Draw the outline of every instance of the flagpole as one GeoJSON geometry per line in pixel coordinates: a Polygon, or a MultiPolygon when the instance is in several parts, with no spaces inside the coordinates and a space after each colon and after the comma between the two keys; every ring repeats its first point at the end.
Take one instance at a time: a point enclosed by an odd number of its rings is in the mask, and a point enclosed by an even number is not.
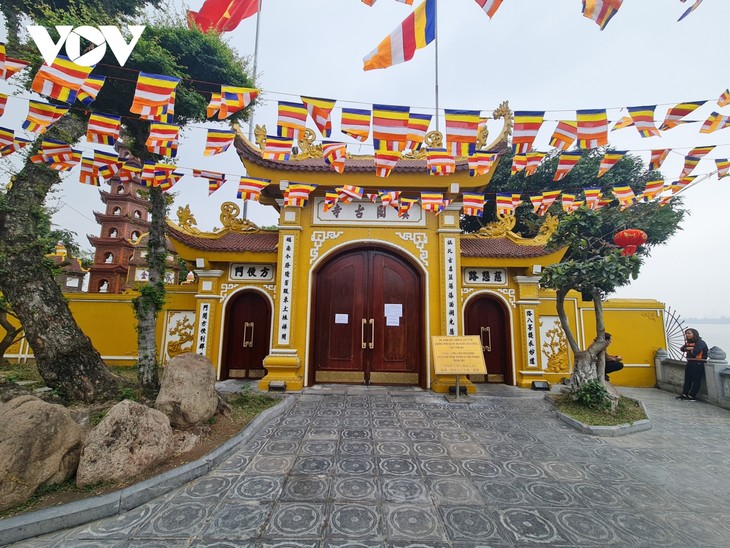
{"type": "MultiPolygon", "coordinates": [[[[255,41],[253,67],[253,76],[254,86],[256,85],[257,73],[258,52],[260,23],[262,6],[263,0],[257,0],[257,13],[256,20],[255,41]]],[[[254,117],[254,109],[251,109],[251,113],[249,121],[249,133],[248,137],[249,141],[253,141],[254,117]]],[[[243,219],[247,219],[247,209],[248,200],[243,200],[242,217],[243,219]]]]}
{"type": "Polygon", "coordinates": [[[438,46],[438,26],[439,22],[438,13],[438,0],[434,0],[435,26],[435,36],[434,40],[435,44],[435,130],[439,132],[439,73],[438,69],[439,65],[438,46]]]}

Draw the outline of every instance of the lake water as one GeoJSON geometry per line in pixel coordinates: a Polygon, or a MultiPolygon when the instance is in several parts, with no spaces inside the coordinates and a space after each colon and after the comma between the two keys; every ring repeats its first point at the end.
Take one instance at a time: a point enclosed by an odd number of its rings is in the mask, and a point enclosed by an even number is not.
{"type": "Polygon", "coordinates": [[[688,325],[690,324],[685,323],[685,327],[696,328],[702,338],[707,344],[709,348],[716,346],[720,348],[730,355],[730,324],[721,324],[699,323],[688,325]]]}

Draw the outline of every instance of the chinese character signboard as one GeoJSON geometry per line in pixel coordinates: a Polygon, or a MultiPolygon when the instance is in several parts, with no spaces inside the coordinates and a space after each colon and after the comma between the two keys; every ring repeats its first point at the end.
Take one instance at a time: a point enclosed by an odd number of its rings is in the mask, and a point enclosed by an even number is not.
{"type": "Polygon", "coordinates": [[[426,220],[423,210],[419,203],[414,203],[401,218],[398,214],[398,210],[394,207],[368,201],[354,201],[348,204],[337,202],[325,213],[325,198],[315,198],[314,220],[313,224],[318,225],[337,224],[341,225],[364,224],[371,226],[385,225],[390,226],[425,226],[426,220]]]}
{"type": "Polygon", "coordinates": [[[198,319],[198,336],[196,352],[200,355],[206,355],[207,337],[209,327],[210,305],[209,303],[201,303],[198,319]]]}
{"type": "Polygon", "coordinates": [[[470,268],[463,268],[463,283],[466,285],[490,285],[505,286],[507,283],[507,274],[505,269],[483,268],[470,268]]]}
{"type": "Polygon", "coordinates": [[[538,342],[536,338],[536,327],[535,325],[536,317],[534,309],[524,309],[525,324],[527,365],[529,369],[538,367],[538,354],[539,350],[538,346],[538,342]]]}
{"type": "Polygon", "coordinates": [[[278,286],[281,292],[279,299],[278,345],[290,345],[290,334],[291,314],[294,262],[294,235],[286,235],[283,239],[283,250],[281,260],[280,276],[278,286]]]}
{"type": "Polygon", "coordinates": [[[260,264],[236,263],[230,265],[229,278],[232,281],[271,281],[274,277],[274,269],[272,264],[260,264]]]}
{"type": "Polygon", "coordinates": [[[446,312],[446,332],[449,337],[458,335],[457,293],[457,286],[456,281],[457,275],[456,266],[457,249],[456,238],[444,238],[444,250],[445,254],[444,261],[444,276],[446,292],[445,306],[446,312]]]}

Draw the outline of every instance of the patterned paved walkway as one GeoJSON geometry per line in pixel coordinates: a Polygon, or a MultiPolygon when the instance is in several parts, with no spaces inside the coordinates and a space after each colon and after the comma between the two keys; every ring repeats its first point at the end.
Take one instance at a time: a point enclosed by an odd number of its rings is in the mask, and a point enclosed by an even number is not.
{"type": "Polygon", "coordinates": [[[479,394],[470,405],[449,403],[443,397],[420,391],[327,387],[299,394],[294,405],[212,473],[128,513],[27,541],[18,546],[221,547],[454,547],[551,545],[560,546],[730,546],[730,412],[707,404],[676,401],[672,394],[652,389],[627,389],[622,391],[645,402],[655,427],[649,431],[620,438],[597,438],[580,434],[556,419],[540,393],[506,387],[479,394]]]}

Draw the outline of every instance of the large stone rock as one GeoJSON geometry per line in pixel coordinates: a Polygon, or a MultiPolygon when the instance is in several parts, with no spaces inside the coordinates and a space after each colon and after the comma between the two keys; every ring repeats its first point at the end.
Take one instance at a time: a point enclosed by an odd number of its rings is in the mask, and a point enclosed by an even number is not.
{"type": "Polygon", "coordinates": [[[168,418],[161,412],[130,400],[124,400],[113,407],[97,426],[88,434],[82,448],[76,482],[79,487],[96,484],[103,481],[114,482],[126,480],[138,475],[162,462],[171,456],[173,445],[173,434],[168,418]]]}
{"type": "Polygon", "coordinates": [[[166,414],[169,418],[172,425],[179,428],[189,428],[206,421],[215,415],[218,403],[218,398],[215,388],[215,371],[210,361],[203,356],[191,353],[187,353],[172,358],[166,367],[161,384],[161,388],[155,403],[155,408],[166,414]]]}
{"type": "Polygon", "coordinates": [[[39,487],[62,482],[72,477],[77,467],[83,439],[83,432],[79,425],[74,421],[66,408],[60,405],[47,403],[35,397],[27,395],[15,398],[0,406],[0,511],[25,502],[39,487]]]}

